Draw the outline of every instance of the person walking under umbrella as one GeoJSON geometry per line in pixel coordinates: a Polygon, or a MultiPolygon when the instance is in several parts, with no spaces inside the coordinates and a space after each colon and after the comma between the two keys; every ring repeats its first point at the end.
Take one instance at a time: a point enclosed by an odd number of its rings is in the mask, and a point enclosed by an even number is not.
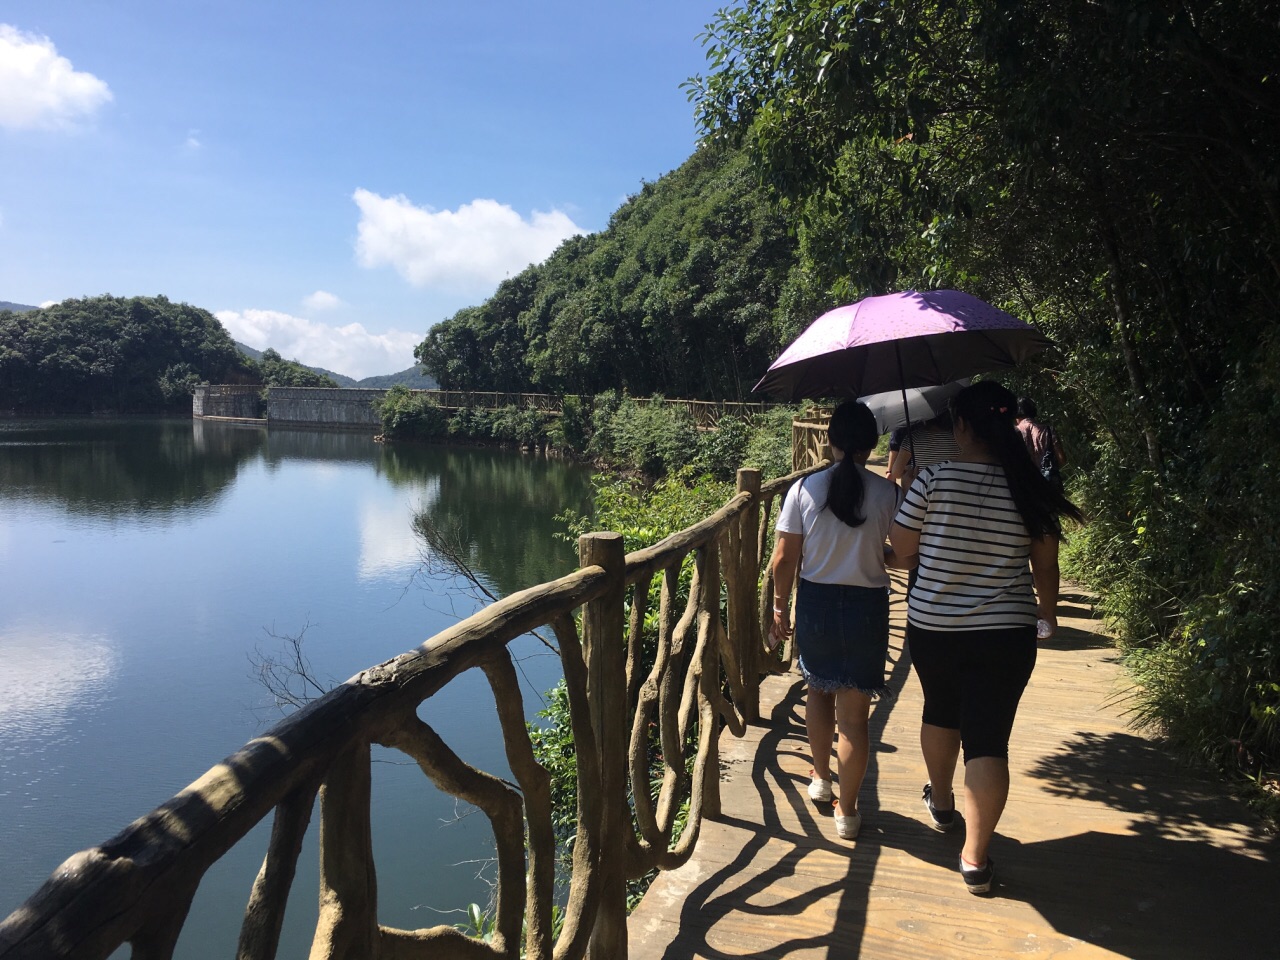
{"type": "Polygon", "coordinates": [[[810,688],[806,716],[814,769],[808,794],[819,803],[832,799],[830,762],[834,720],[838,722],[837,762],[839,777],[839,798],[835,821],[837,836],[848,841],[857,837],[862,820],[856,804],[870,754],[868,722],[872,697],[886,692],[885,673],[889,635],[887,562],[896,566],[896,558],[886,551],[885,542],[897,505],[897,487],[864,466],[879,437],[874,417],[864,404],[847,400],[833,411],[828,430],[834,465],[793,485],[787,494],[777,522],[777,540],[772,562],[775,590],[770,640],[773,645],[791,634],[790,599],[797,571],[801,575],[796,593],[795,635],[800,668],[810,688]]]}
{"type": "Polygon", "coordinates": [[[908,597],[907,646],[924,694],[921,745],[929,777],[923,793],[930,826],[942,832],[954,826],[953,772],[962,749],[964,757],[965,838],[959,869],[970,893],[989,892],[995,869],[987,850],[1006,803],[1009,788],[1008,745],[1017,707],[1036,660],[1036,635],[1047,638],[1055,632],[1061,516],[1083,521],[1081,512],[1043,477],[1030,458],[1016,426],[1016,397],[996,381],[982,381],[961,391],[954,400],[954,434],[961,453],[956,459],[925,469],[910,487],[890,531],[890,543],[899,558],[918,557],[918,578],[908,597]]]}

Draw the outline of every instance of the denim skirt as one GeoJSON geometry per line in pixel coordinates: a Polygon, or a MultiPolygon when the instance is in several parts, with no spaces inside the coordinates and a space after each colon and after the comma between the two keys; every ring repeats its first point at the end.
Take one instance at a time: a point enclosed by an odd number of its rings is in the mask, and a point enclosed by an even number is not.
{"type": "Polygon", "coordinates": [[[795,636],[801,672],[812,688],[826,692],[854,688],[872,697],[888,694],[885,677],[889,630],[889,598],[886,588],[817,583],[801,579],[796,593],[795,636]]]}

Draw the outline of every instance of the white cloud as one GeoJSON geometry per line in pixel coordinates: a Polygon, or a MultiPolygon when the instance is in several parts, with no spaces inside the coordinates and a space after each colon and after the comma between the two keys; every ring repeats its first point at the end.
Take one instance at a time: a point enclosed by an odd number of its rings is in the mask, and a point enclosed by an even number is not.
{"type": "Polygon", "coordinates": [[[69,60],[58,55],[50,38],[25,33],[8,24],[0,24],[0,126],[15,129],[69,129],[113,98],[107,84],[90,73],[76,71],[69,60]]]}
{"type": "Polygon", "coordinates": [[[303,299],[302,304],[311,310],[324,310],[335,309],[343,304],[342,300],[333,294],[322,290],[318,290],[303,299]]]}
{"type": "Polygon", "coordinates": [[[197,151],[202,148],[203,144],[199,138],[199,129],[193,129],[188,132],[184,145],[189,151],[197,151]]]}
{"type": "Polygon", "coordinates": [[[511,207],[491,199],[476,199],[452,211],[417,207],[406,196],[384,197],[359,188],[352,196],[360,210],[356,251],[358,263],[367,268],[391,266],[416,287],[434,286],[460,291],[485,290],[534,263],[543,261],[567,238],[587,232],[561,211],[535,212],[526,221],[511,207]]]}
{"type": "Polygon", "coordinates": [[[413,365],[413,349],[422,339],[422,335],[394,330],[379,334],[370,333],[359,322],[337,327],[271,310],[248,309],[241,311],[219,311],[214,314],[236,339],[258,350],[273,348],[285,358],[320,367],[357,379],[401,371],[413,365]]]}
{"type": "Polygon", "coordinates": [[[39,304],[39,307],[42,309],[50,307],[55,305],[61,301],[48,300],[39,304]]]}

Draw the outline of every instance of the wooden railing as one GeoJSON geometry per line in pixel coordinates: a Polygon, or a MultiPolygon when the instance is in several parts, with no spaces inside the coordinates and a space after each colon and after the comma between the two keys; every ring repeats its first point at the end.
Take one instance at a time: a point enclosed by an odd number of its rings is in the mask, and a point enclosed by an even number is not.
{"type": "Polygon", "coordinates": [[[579,539],[581,568],[566,577],[508,596],[400,657],[364,671],[250,742],[159,808],[100,846],[74,855],[21,907],[0,924],[0,958],[105,958],[128,942],[134,958],[170,958],[204,872],[274,810],[267,855],[248,895],[237,955],[242,960],[269,960],[276,955],[285,908],[316,798],[319,794],[320,912],[311,952],[312,958],[517,958],[617,960],[626,957],[626,881],[685,863],[695,847],[703,817],[719,811],[718,737],[723,725],[739,736],[757,716],[760,673],[786,667],[762,645],[772,584],[760,589],[772,505],[802,472],[761,485],[758,471],[741,470],[737,495],[715,514],[651,547],[624,556],[620,535],[594,532],[579,539]],[[398,749],[413,759],[437,787],[481,809],[493,825],[498,861],[495,933],[485,942],[447,926],[408,931],[379,925],[370,810],[372,743],[398,749]],[[559,936],[552,938],[555,842],[548,775],[535,759],[508,642],[547,625],[558,640],[569,702],[580,786],[568,902],[559,936]],[[416,712],[421,703],[473,666],[483,670],[492,689],[509,765],[519,788],[465,763],[416,712]],[[661,789],[651,797],[650,731],[655,722],[661,743],[661,789]],[[643,636],[646,614],[657,599],[657,637],[643,636]],[[693,582],[681,606],[681,569],[690,561],[693,582]],[[686,799],[690,807],[683,832],[676,832],[677,815],[686,799]],[[686,746],[696,733],[696,752],[690,757],[686,746]]]}
{"type": "MultiPolygon", "coordinates": [[[[544,394],[440,390],[413,391],[426,394],[447,410],[468,407],[487,409],[497,409],[509,406],[559,414],[564,397],[544,394]]],[[[768,410],[770,405],[766,403],[753,403],[672,399],[655,400],[647,397],[632,397],[631,401],[639,405],[647,405],[656,402],[669,406],[676,406],[686,409],[700,428],[715,428],[723,417],[732,416],[747,418],[758,415],[768,410]]]]}
{"type": "Polygon", "coordinates": [[[832,455],[828,441],[828,426],[829,416],[817,413],[792,421],[792,470],[802,470],[829,460],[832,455]]]}

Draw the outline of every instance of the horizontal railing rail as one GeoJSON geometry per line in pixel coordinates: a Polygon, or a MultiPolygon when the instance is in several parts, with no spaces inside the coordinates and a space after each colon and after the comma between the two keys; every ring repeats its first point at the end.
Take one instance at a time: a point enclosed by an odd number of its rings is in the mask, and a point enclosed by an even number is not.
{"type": "Polygon", "coordinates": [[[580,570],[502,599],[405,654],[362,672],[254,739],[167,802],[100,846],[73,855],[0,926],[0,958],[105,958],[128,942],[135,958],[171,958],[197,889],[208,868],[275,811],[267,853],[247,898],[237,954],[243,960],[275,958],[298,859],[319,796],[320,912],[310,955],[314,958],[514,957],[609,960],[626,957],[626,881],[683,864],[693,852],[704,816],[719,812],[718,736],[725,725],[737,736],[757,717],[760,675],[786,666],[763,646],[771,585],[760,591],[772,504],[808,469],[762,485],[757,471],[741,470],[737,495],[712,515],[650,547],[624,556],[620,535],[596,532],[580,538],[580,570]],[[409,755],[438,788],[482,810],[492,824],[498,860],[494,933],[484,941],[446,925],[409,931],[379,925],[371,827],[371,748],[375,743],[409,755]],[[558,936],[553,936],[556,839],[553,831],[549,774],[536,762],[508,642],[545,626],[557,639],[566,687],[580,787],[568,898],[558,936]],[[416,712],[421,703],[473,666],[489,679],[514,785],[465,763],[416,712]],[[657,633],[646,633],[645,621],[656,592],[657,633]],[[682,831],[678,813],[689,804],[682,831]]]}

